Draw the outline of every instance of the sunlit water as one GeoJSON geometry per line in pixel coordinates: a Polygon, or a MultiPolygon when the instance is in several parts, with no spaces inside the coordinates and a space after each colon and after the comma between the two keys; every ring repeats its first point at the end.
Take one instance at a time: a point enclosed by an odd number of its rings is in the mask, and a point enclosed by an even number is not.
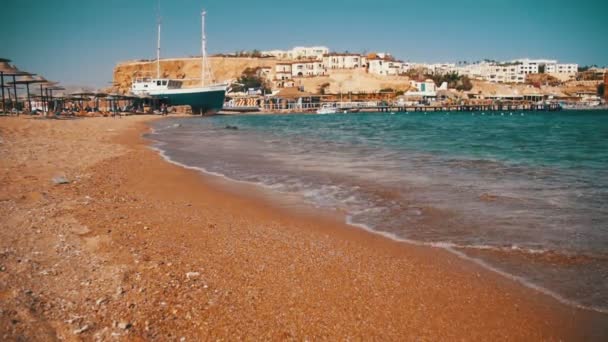
{"type": "Polygon", "coordinates": [[[242,116],[218,116],[210,118],[167,119],[154,124],[155,133],[149,135],[165,156],[175,162],[238,180],[256,183],[280,192],[296,194],[317,206],[348,213],[347,222],[396,239],[446,248],[549,293],[562,301],[603,311],[608,311],[608,111],[569,112],[558,113],[522,112],[459,113],[455,112],[375,114],[242,116]],[[238,130],[225,128],[237,125],[238,130]]]}

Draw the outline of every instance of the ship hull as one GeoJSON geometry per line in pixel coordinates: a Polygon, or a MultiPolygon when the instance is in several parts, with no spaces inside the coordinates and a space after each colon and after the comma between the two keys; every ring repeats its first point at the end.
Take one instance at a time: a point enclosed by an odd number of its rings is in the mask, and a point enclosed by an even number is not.
{"type": "Polygon", "coordinates": [[[192,109],[192,114],[214,114],[221,110],[223,106],[225,98],[225,89],[215,89],[213,90],[194,90],[192,91],[182,90],[178,92],[170,92],[172,91],[154,94],[149,94],[153,97],[170,106],[189,105],[192,109]]]}

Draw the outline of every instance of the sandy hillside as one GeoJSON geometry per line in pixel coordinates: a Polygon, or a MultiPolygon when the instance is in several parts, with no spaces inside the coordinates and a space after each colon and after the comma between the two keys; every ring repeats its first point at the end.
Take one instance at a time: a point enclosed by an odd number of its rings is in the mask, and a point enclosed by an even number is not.
{"type": "MultiPolygon", "coordinates": [[[[349,92],[375,92],[384,88],[391,88],[397,90],[407,90],[409,86],[409,78],[400,76],[382,76],[370,74],[363,70],[329,70],[329,76],[295,78],[296,85],[304,87],[306,91],[316,93],[321,85],[325,83],[331,83],[327,90],[331,93],[349,92]]],[[[239,77],[246,68],[269,67],[274,68],[278,60],[270,58],[241,58],[209,57],[210,65],[216,81],[221,82],[234,80],[239,77]]],[[[163,77],[191,80],[186,82],[185,86],[193,86],[199,83],[201,71],[200,58],[181,58],[179,59],[169,59],[161,60],[161,69],[163,77]]],[[[144,76],[153,76],[156,72],[156,62],[125,62],[117,65],[114,71],[114,81],[118,86],[121,92],[128,92],[133,77],[137,75],[144,76]]]]}
{"type": "Polygon", "coordinates": [[[325,83],[330,84],[326,91],[330,93],[365,92],[376,92],[382,89],[390,88],[394,90],[400,90],[405,91],[410,89],[409,78],[404,76],[382,76],[368,73],[364,70],[359,69],[355,70],[330,70],[328,76],[322,77],[295,78],[296,85],[300,85],[304,86],[305,90],[312,92],[317,92],[320,86],[325,83]]]}
{"type": "MultiPolygon", "coordinates": [[[[265,59],[243,57],[242,58],[209,57],[209,64],[216,82],[221,82],[233,80],[240,76],[243,71],[248,67],[252,68],[268,66],[274,68],[277,62],[277,59],[263,58],[265,59]]],[[[177,59],[169,59],[161,60],[161,67],[162,77],[181,79],[192,79],[191,81],[187,81],[184,86],[192,86],[196,85],[200,82],[201,68],[201,62],[200,58],[181,58],[177,59]]],[[[156,76],[156,62],[151,62],[129,62],[119,63],[114,70],[114,80],[121,92],[127,92],[130,88],[132,76],[156,76]]]]}

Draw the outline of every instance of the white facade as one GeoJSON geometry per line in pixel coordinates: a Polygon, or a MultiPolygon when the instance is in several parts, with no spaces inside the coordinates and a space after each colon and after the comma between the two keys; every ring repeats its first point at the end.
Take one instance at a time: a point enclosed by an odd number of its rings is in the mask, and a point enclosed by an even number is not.
{"type": "MultiPolygon", "coordinates": [[[[482,62],[481,63],[471,64],[456,67],[452,70],[461,75],[468,76],[469,78],[483,80],[495,83],[525,83],[527,72],[523,72],[522,66],[523,64],[517,64],[499,65],[494,63],[482,62]]],[[[533,66],[528,70],[534,70],[533,66]]]]}
{"type": "Polygon", "coordinates": [[[560,64],[557,60],[543,59],[525,59],[521,59],[513,61],[521,63],[521,68],[522,72],[526,74],[533,73],[539,73],[540,69],[540,66],[544,66],[544,73],[565,74],[574,74],[578,72],[578,64],[560,64]]]}
{"type": "Polygon", "coordinates": [[[317,76],[321,76],[326,74],[326,69],[322,61],[307,61],[303,62],[292,62],[291,67],[292,76],[295,77],[317,76]]]}
{"type": "Polygon", "coordinates": [[[524,83],[526,78],[525,74],[521,73],[519,65],[513,65],[503,66],[495,65],[489,67],[489,71],[486,75],[485,79],[490,82],[497,83],[524,83]]]}
{"type": "Polygon", "coordinates": [[[329,48],[322,46],[316,46],[312,47],[295,47],[290,50],[273,50],[263,51],[260,53],[264,56],[272,56],[281,59],[293,60],[300,59],[322,59],[323,55],[329,53],[329,48]]]}
{"type": "Polygon", "coordinates": [[[325,54],[329,53],[329,48],[322,46],[317,46],[313,47],[294,47],[291,51],[294,59],[314,59],[321,60],[325,54]]]}
{"type": "Polygon", "coordinates": [[[433,64],[424,64],[424,67],[429,70],[430,73],[433,74],[441,75],[456,71],[456,65],[453,63],[437,63],[433,64]]]}
{"type": "Polygon", "coordinates": [[[437,93],[437,87],[432,79],[428,79],[423,82],[414,81],[410,81],[410,85],[416,89],[416,91],[409,91],[404,95],[411,96],[432,97],[436,97],[437,93]]]}
{"type": "Polygon", "coordinates": [[[367,64],[367,58],[358,54],[347,54],[334,53],[323,55],[323,63],[326,69],[353,69],[365,67],[367,64]]]}
{"type": "Polygon", "coordinates": [[[562,64],[556,63],[558,64],[547,64],[545,67],[545,73],[566,74],[576,74],[578,71],[578,64],[562,64]]]}
{"type": "Polygon", "coordinates": [[[403,71],[404,63],[400,61],[387,60],[378,58],[368,60],[368,72],[374,74],[386,76],[392,76],[401,74],[403,71]]]}
{"type": "Polygon", "coordinates": [[[518,62],[524,64],[535,64],[540,65],[557,64],[557,60],[543,59],[535,59],[524,58],[520,59],[517,59],[510,62],[516,63],[518,62]]]}
{"type": "Polygon", "coordinates": [[[522,63],[518,65],[519,71],[520,73],[527,74],[534,74],[539,73],[539,68],[540,64],[536,61],[528,60],[524,60],[519,63],[522,63]]]}
{"type": "Polygon", "coordinates": [[[275,67],[275,79],[278,80],[288,80],[292,78],[292,64],[290,63],[277,63],[275,67]]]}

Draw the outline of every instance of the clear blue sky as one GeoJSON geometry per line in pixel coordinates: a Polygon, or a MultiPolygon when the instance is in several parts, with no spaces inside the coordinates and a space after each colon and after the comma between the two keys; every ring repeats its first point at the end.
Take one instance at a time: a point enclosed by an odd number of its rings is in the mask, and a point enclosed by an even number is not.
{"type": "MultiPolygon", "coordinates": [[[[519,57],[550,58],[582,64],[608,65],[608,0],[583,0],[573,1],[551,0],[437,0],[433,1],[379,0],[296,0],[212,0],[161,0],[163,57],[200,55],[200,11],[203,6],[207,9],[208,53],[256,49],[286,49],[298,45],[325,45],[336,51],[387,51],[404,60],[433,62],[490,59],[505,60],[519,57]]],[[[157,0],[2,0],[0,27],[0,57],[10,58],[20,68],[43,75],[66,85],[106,86],[111,81],[113,67],[117,62],[130,59],[151,58],[155,57],[156,33],[155,28],[157,0]]]]}

